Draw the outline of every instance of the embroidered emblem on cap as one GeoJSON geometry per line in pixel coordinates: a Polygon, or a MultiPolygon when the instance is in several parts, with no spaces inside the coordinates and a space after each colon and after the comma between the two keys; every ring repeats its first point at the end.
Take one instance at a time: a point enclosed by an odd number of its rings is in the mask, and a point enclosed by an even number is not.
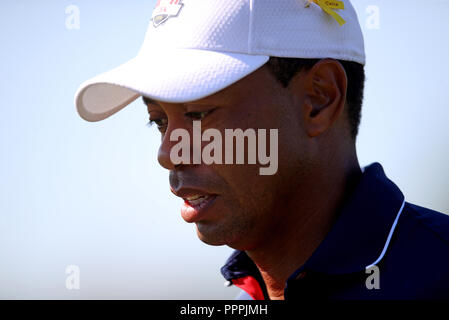
{"type": "Polygon", "coordinates": [[[155,8],[153,12],[152,17],[154,27],[157,27],[163,23],[171,17],[177,17],[180,11],[183,6],[182,0],[158,0],[155,8]]]}

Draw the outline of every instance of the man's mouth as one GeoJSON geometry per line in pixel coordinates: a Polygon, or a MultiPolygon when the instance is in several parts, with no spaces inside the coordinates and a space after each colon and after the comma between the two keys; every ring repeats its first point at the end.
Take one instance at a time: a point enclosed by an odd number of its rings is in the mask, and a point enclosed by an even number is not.
{"type": "Polygon", "coordinates": [[[184,201],[181,208],[181,215],[184,220],[189,223],[196,222],[206,219],[211,219],[213,215],[214,211],[214,205],[216,201],[219,196],[204,187],[194,186],[182,186],[174,189],[172,185],[170,189],[172,193],[178,197],[183,199],[184,201]]]}
{"type": "Polygon", "coordinates": [[[197,194],[195,195],[191,195],[183,197],[184,203],[181,208],[181,214],[183,218],[186,222],[192,223],[193,222],[197,222],[210,215],[212,212],[209,210],[215,201],[218,195],[202,194],[197,194]]]}
{"type": "Polygon", "coordinates": [[[213,195],[194,195],[192,196],[191,196],[183,198],[186,203],[187,204],[191,206],[199,209],[202,205],[208,202],[212,196],[213,195]]]}

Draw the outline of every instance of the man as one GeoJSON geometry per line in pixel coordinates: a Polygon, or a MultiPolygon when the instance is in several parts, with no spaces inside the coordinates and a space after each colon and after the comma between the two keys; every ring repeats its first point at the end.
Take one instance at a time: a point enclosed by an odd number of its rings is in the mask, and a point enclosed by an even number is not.
{"type": "Polygon", "coordinates": [[[355,146],[363,95],[365,58],[363,38],[356,14],[349,1],[269,0],[169,0],[158,1],[143,45],[137,57],[117,68],[83,83],[76,95],[77,111],[86,121],[104,120],[142,95],[152,122],[157,125],[162,137],[158,158],[160,164],[170,171],[171,192],[185,200],[181,213],[184,220],[196,224],[198,237],[209,245],[228,245],[236,250],[222,269],[225,279],[244,290],[241,298],[264,299],[403,299],[449,298],[449,216],[408,203],[397,186],[387,178],[379,162],[360,169],[355,146]],[[243,134],[248,149],[242,152],[238,146],[218,140],[229,133],[243,134]],[[267,164],[267,159],[273,160],[272,171],[261,171],[261,164],[267,164]],[[257,149],[258,163],[251,161],[257,149]],[[234,157],[247,160],[234,163],[234,157]]]}

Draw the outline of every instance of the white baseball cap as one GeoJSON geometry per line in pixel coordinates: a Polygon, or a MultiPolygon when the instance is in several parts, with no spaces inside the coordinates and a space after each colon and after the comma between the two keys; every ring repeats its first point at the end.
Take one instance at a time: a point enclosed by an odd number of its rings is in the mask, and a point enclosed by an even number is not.
{"type": "Polygon", "coordinates": [[[349,0],[338,1],[330,0],[159,0],[156,5],[142,46],[137,56],[116,68],[84,82],[79,88],[75,97],[76,108],[80,116],[87,121],[100,121],[117,112],[142,95],[160,101],[174,103],[183,103],[201,99],[217,92],[240,80],[265,64],[271,56],[295,58],[331,58],[357,62],[365,65],[364,39],[356,13],[349,0]],[[334,5],[341,9],[329,9],[334,5]]]}

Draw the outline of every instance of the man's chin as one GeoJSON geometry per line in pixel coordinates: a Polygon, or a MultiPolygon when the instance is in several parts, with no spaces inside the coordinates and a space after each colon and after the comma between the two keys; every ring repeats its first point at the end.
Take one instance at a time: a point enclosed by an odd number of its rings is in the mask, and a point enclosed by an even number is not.
{"type": "Polygon", "coordinates": [[[199,239],[203,242],[209,245],[214,246],[221,246],[225,245],[231,248],[241,250],[246,250],[249,244],[250,237],[246,231],[235,228],[225,228],[219,225],[199,222],[196,223],[197,229],[197,234],[199,239]]]}
{"type": "Polygon", "coordinates": [[[225,239],[220,231],[215,228],[205,224],[201,222],[197,222],[196,224],[197,228],[197,235],[200,240],[206,244],[213,246],[218,246],[227,245],[227,239],[225,239]]]}

